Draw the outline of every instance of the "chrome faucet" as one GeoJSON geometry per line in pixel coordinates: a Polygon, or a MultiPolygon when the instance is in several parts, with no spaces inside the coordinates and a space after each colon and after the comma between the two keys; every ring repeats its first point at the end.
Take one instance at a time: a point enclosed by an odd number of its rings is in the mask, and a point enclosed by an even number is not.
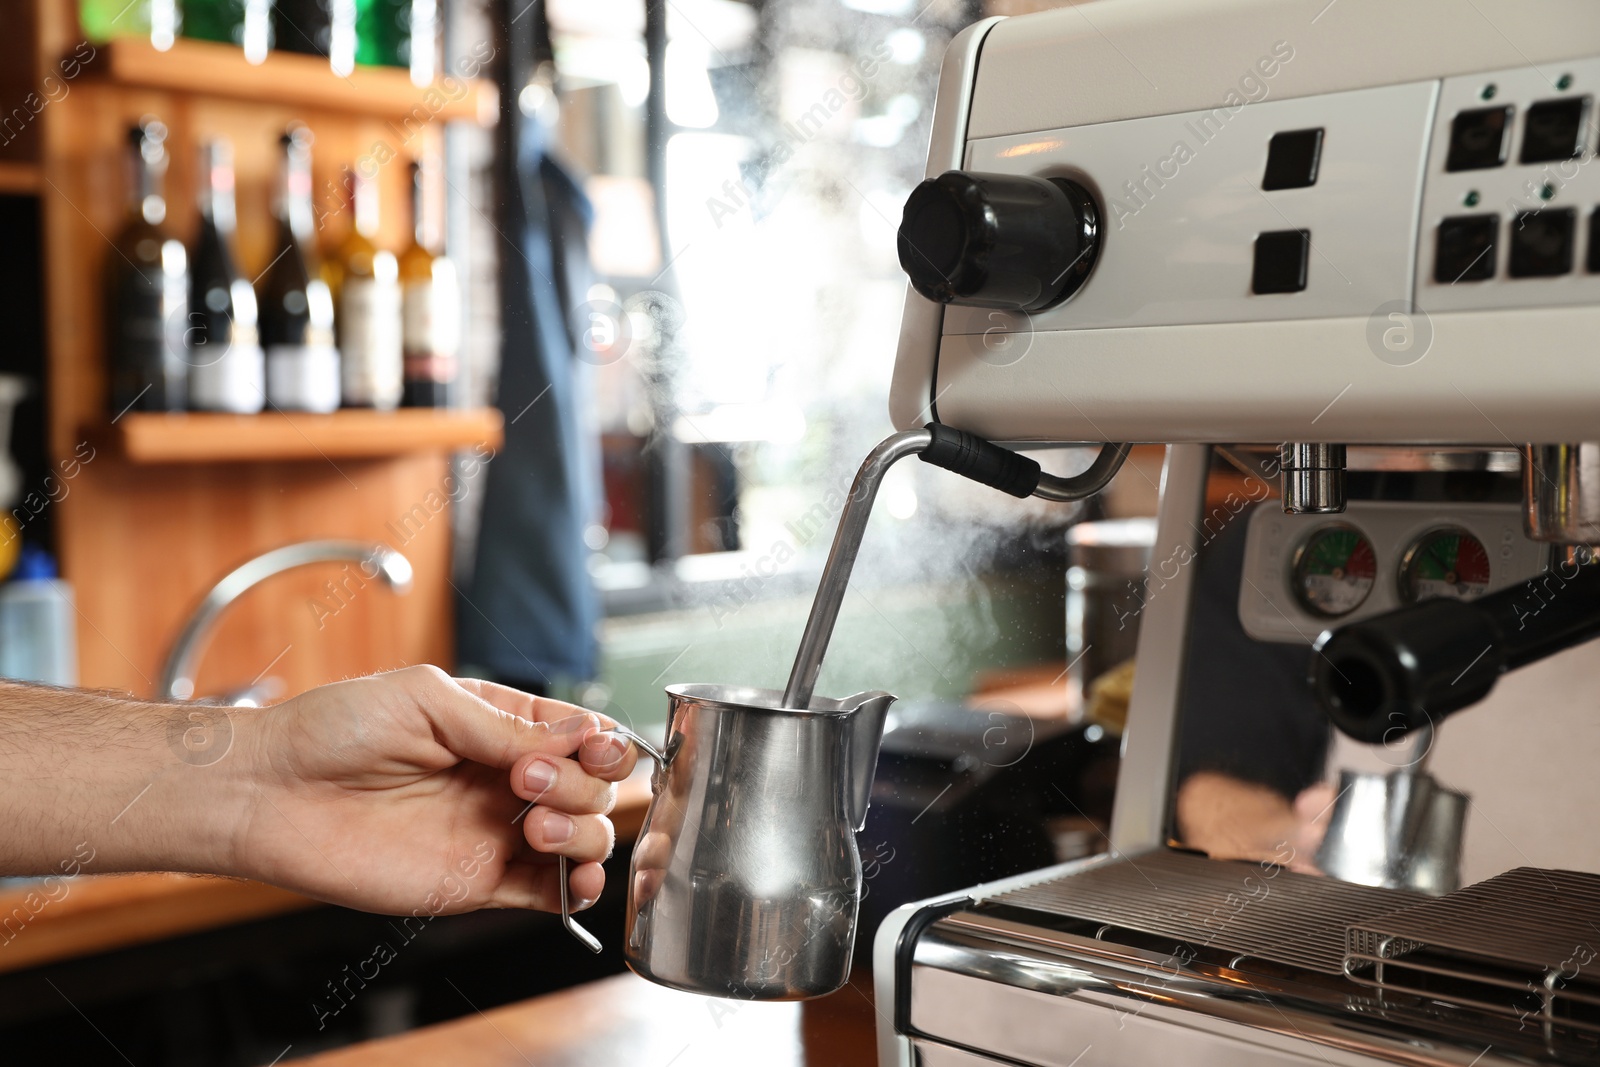
{"type": "Polygon", "coordinates": [[[408,593],[413,579],[413,567],[407,557],[383,544],[341,540],[319,540],[296,543],[270,550],[238,566],[215,585],[197,607],[179,635],[165,663],[158,692],[165,700],[186,701],[193,698],[198,664],[206,642],[218,619],[233,602],[259,583],[282,572],[305,565],[329,562],[355,562],[361,564],[366,577],[379,577],[396,594],[408,593]]]}

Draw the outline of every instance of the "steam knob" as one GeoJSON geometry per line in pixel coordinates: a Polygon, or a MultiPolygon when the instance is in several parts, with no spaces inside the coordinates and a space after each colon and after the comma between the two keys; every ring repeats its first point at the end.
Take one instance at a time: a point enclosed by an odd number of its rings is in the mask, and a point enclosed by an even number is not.
{"type": "Polygon", "coordinates": [[[1099,213],[1091,193],[1069,179],[951,171],[917,185],[906,202],[898,238],[899,261],[917,292],[935,302],[1029,312],[1045,309],[1072,296],[1092,270],[1099,246],[1099,213]]]}

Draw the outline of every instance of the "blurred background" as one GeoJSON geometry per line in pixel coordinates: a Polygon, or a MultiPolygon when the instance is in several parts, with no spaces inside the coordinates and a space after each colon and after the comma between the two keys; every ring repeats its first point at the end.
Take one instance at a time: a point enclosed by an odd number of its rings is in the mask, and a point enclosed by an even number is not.
{"type": "MultiPolygon", "coordinates": [[[[0,418],[11,447],[0,465],[0,675],[202,703],[179,744],[190,763],[226,759],[229,716],[341,677],[428,662],[577,702],[659,737],[668,683],[783,685],[854,468],[890,431],[886,400],[905,288],[893,241],[904,197],[920,179],[944,46],[965,24],[1021,5],[923,0],[0,0],[0,322],[0,418]]],[[[818,693],[884,688],[899,696],[862,845],[870,880],[859,944],[894,903],[1102,848],[1125,691],[1162,455],[1139,449],[1108,494],[1082,507],[1018,502],[913,462],[894,468],[879,499],[818,693]]],[[[169,876],[94,877],[90,870],[57,899],[28,884],[0,885],[0,1047],[75,1062],[246,1064],[298,1058],[542,995],[620,970],[621,892],[592,913],[609,953],[591,958],[546,915],[490,914],[432,921],[421,935],[259,885],[169,876]],[[403,950],[367,974],[375,942],[403,938],[403,950]]],[[[817,1062],[870,1063],[871,991],[864,979],[804,1017],[817,1062]]],[[[649,790],[643,777],[624,788],[612,885],[619,888],[649,790]]],[[[1069,448],[1039,456],[1058,474],[1083,469],[1091,453],[1069,448]]]]}

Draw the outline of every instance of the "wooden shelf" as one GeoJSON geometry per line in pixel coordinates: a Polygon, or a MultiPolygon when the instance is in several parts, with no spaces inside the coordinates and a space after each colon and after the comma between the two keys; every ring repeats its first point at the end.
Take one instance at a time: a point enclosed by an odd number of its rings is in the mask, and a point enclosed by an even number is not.
{"type": "Polygon", "coordinates": [[[372,458],[461,449],[481,444],[498,449],[503,437],[502,417],[498,409],[405,409],[389,412],[346,410],[326,415],[266,411],[258,415],[129,413],[103,432],[115,450],[134,463],[150,464],[372,458]]]}
{"type": "Polygon", "coordinates": [[[458,79],[425,87],[414,86],[407,70],[360,67],[347,76],[335,75],[324,58],[275,51],[259,65],[249,63],[238,48],[218,43],[180,39],[169,50],[159,51],[147,41],[127,37],[105,44],[97,61],[85,69],[118,84],[149,89],[184,92],[279,105],[297,105],[321,111],[337,111],[401,121],[413,127],[433,121],[466,121],[491,126],[496,120],[499,96],[493,83],[480,79],[458,79]]]}
{"type": "Polygon", "coordinates": [[[34,195],[39,192],[43,184],[41,168],[35,163],[0,161],[0,195],[34,195]]]}

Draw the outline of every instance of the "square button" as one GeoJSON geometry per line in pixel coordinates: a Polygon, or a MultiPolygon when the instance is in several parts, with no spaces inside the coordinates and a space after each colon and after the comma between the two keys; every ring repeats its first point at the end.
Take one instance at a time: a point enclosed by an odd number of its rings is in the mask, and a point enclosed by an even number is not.
{"type": "Polygon", "coordinates": [[[1600,273],[1600,208],[1597,208],[1590,216],[1589,223],[1587,263],[1587,270],[1592,273],[1600,273]]]}
{"type": "Polygon", "coordinates": [[[1270,140],[1266,167],[1261,188],[1266,191],[1306,187],[1316,184],[1324,129],[1316,128],[1276,133],[1270,140]]]}
{"type": "Polygon", "coordinates": [[[1497,263],[1496,243],[1500,218],[1493,213],[1445,218],[1437,228],[1434,280],[1442,284],[1488,280],[1494,276],[1497,263]]]}
{"type": "Polygon", "coordinates": [[[1302,230],[1261,232],[1255,240],[1252,291],[1257,294],[1289,293],[1303,291],[1306,286],[1310,231],[1302,230]]]}
{"type": "Polygon", "coordinates": [[[1526,113],[1520,159],[1521,164],[1576,159],[1584,150],[1584,129],[1590,98],[1586,97],[1541,101],[1530,106],[1526,113]]]}
{"type": "Polygon", "coordinates": [[[1457,171],[1498,167],[1506,161],[1513,108],[1508,106],[1459,111],[1452,120],[1450,145],[1446,163],[1446,171],[1457,171]]]}
{"type": "Polygon", "coordinates": [[[1510,239],[1509,272],[1512,277],[1529,277],[1552,276],[1568,273],[1572,268],[1576,211],[1571,208],[1558,209],[1547,208],[1539,211],[1523,212],[1514,217],[1510,239]]]}

